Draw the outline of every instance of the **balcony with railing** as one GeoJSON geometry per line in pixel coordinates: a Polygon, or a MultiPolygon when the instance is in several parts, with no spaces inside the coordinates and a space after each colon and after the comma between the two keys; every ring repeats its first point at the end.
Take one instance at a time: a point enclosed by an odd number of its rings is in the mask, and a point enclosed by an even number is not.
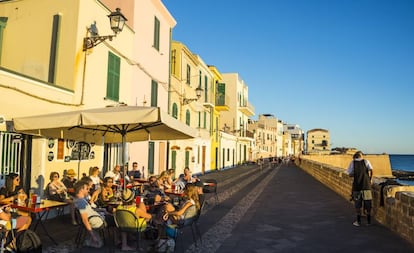
{"type": "Polygon", "coordinates": [[[221,111],[229,111],[230,108],[228,102],[229,104],[229,96],[224,93],[216,93],[215,106],[216,110],[221,111]]]}
{"type": "Polygon", "coordinates": [[[255,108],[248,102],[244,102],[239,105],[238,110],[245,114],[245,115],[250,116],[254,116],[255,114],[255,108]]]}

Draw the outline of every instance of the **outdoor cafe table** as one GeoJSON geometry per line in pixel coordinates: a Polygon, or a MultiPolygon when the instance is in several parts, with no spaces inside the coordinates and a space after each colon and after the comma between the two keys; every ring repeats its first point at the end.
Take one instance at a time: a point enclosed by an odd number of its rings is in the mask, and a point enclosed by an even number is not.
{"type": "Polygon", "coordinates": [[[133,180],[136,182],[143,184],[148,183],[148,179],[142,178],[134,178],[133,180]]]}
{"type": "Polygon", "coordinates": [[[172,204],[176,207],[180,206],[180,204],[182,201],[184,196],[186,195],[184,191],[182,190],[178,191],[170,189],[166,189],[165,191],[164,189],[164,193],[170,197],[172,201],[172,204]]]}
{"type": "Polygon", "coordinates": [[[33,230],[35,231],[38,225],[40,224],[47,236],[57,245],[57,243],[54,239],[49,233],[46,227],[43,223],[42,221],[43,217],[48,216],[50,210],[58,208],[67,206],[68,204],[69,203],[50,200],[42,200],[41,203],[37,204],[27,203],[23,205],[13,204],[10,206],[13,208],[20,210],[20,211],[29,212],[34,215],[36,215],[36,221],[34,224],[33,230]]]}
{"type": "Polygon", "coordinates": [[[164,193],[168,195],[173,195],[177,197],[183,197],[185,196],[185,192],[181,190],[182,191],[176,191],[171,189],[167,189],[163,191],[165,192],[164,193]]]}

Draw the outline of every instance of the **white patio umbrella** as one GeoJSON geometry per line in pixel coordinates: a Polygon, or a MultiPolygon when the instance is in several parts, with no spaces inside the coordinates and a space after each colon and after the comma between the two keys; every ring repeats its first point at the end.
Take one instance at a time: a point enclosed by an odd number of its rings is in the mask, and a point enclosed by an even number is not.
{"type": "Polygon", "coordinates": [[[125,164],[126,142],[144,141],[153,140],[173,140],[195,138],[197,135],[197,131],[174,118],[162,111],[157,107],[118,106],[120,107],[109,107],[40,115],[16,118],[13,119],[14,127],[16,132],[52,138],[59,138],[100,144],[101,143],[122,143],[123,154],[122,161],[123,165],[125,164]]]}

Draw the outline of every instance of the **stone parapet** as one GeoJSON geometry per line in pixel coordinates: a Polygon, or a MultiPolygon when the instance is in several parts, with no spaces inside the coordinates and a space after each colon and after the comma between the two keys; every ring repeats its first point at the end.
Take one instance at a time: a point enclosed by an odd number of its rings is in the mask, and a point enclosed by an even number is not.
{"type": "MultiPolygon", "coordinates": [[[[414,186],[408,186],[396,185],[395,181],[391,180],[387,177],[375,177],[373,180],[373,209],[372,214],[375,220],[393,231],[408,241],[414,244],[414,186]]],[[[296,159],[296,165],[335,192],[349,201],[351,196],[352,182],[352,178],[347,175],[343,168],[339,168],[335,166],[301,157],[301,159],[296,159]]]]}
{"type": "MultiPolygon", "coordinates": [[[[324,164],[328,164],[334,167],[340,168],[341,169],[346,170],[349,164],[352,159],[352,155],[348,154],[337,154],[335,155],[302,155],[300,159],[306,159],[316,161],[324,164]]],[[[389,155],[385,154],[379,155],[364,155],[364,158],[370,161],[374,169],[374,176],[379,177],[393,177],[390,162],[389,155]]]]}

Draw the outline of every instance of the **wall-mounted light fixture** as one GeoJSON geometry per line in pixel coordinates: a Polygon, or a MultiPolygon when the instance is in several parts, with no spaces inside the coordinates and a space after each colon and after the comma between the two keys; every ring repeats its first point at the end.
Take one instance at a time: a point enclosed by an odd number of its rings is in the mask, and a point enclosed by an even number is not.
{"type": "Polygon", "coordinates": [[[116,8],[116,12],[113,12],[109,15],[108,16],[110,20],[110,24],[111,28],[115,35],[99,36],[97,27],[96,26],[96,21],[93,25],[92,23],[88,29],[90,36],[91,37],[85,37],[84,40],[83,47],[83,51],[85,51],[92,48],[101,43],[107,39],[112,40],[117,34],[121,32],[124,26],[125,22],[126,21],[127,21],[126,17],[120,12],[120,8],[116,8]]]}
{"type": "Polygon", "coordinates": [[[183,97],[182,101],[182,105],[185,105],[190,103],[194,101],[196,101],[201,97],[203,90],[200,86],[195,89],[196,93],[196,98],[187,98],[183,97]]]}

